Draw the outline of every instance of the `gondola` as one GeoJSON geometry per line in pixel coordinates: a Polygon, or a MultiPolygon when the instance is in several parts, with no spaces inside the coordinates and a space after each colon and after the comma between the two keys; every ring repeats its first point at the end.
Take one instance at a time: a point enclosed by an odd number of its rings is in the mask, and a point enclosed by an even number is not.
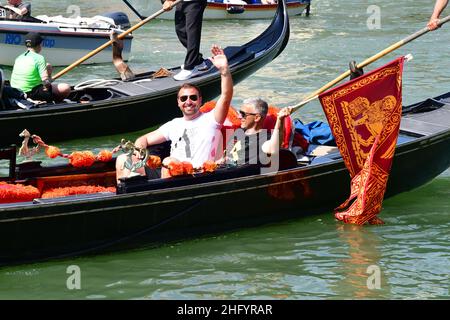
{"type": "MultiPolygon", "coordinates": [[[[138,75],[133,81],[118,81],[102,86],[74,90],[69,97],[70,102],[59,104],[44,104],[27,110],[23,109],[5,110],[0,111],[0,140],[2,144],[17,143],[19,139],[18,134],[25,128],[32,132],[38,132],[50,142],[71,139],[115,134],[136,131],[151,127],[169,120],[177,116],[179,111],[176,106],[176,96],[178,89],[182,82],[173,80],[173,76],[161,77],[155,77],[155,71],[138,75]]],[[[261,35],[244,45],[225,48],[234,82],[238,83],[277,57],[287,45],[289,37],[289,24],[285,1],[280,1],[275,15],[271,24],[261,35]]],[[[201,87],[204,101],[211,100],[220,94],[220,74],[214,66],[209,70],[188,81],[201,87]]],[[[171,73],[175,74],[180,71],[180,67],[168,69],[171,73]]]]}
{"type": "MultiPolygon", "coordinates": [[[[35,199],[29,202],[0,204],[0,264],[7,264],[96,253],[146,245],[156,245],[170,241],[250,226],[255,226],[319,213],[330,212],[348,196],[350,177],[338,150],[332,148],[322,154],[299,159],[286,149],[280,152],[279,172],[269,174],[260,174],[260,168],[253,165],[245,165],[233,168],[221,168],[212,173],[203,173],[161,180],[138,176],[129,178],[119,185],[116,192],[108,192],[48,199],[35,199]]],[[[396,151],[385,197],[389,197],[418,187],[432,180],[450,166],[450,92],[404,108],[396,151]]],[[[62,181],[66,182],[81,174],[92,179],[114,180],[114,162],[104,163],[82,171],[65,165],[44,168],[38,163],[15,164],[15,150],[10,151],[12,180],[26,184],[43,185],[62,181]]],[[[3,156],[7,159],[7,150],[3,150],[3,156]]]]}

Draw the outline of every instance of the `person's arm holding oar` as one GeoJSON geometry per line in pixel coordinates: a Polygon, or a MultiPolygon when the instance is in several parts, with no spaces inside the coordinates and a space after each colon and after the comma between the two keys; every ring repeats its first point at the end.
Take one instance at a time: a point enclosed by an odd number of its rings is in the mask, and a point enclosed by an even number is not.
{"type": "Polygon", "coordinates": [[[447,5],[448,4],[448,0],[437,0],[435,4],[434,10],[428,23],[427,26],[429,29],[430,30],[435,30],[441,26],[437,23],[439,23],[439,19],[440,15],[447,5]]]}
{"type": "MultiPolygon", "coordinates": [[[[366,66],[376,61],[399,48],[410,42],[431,31],[428,26],[395,43],[374,55],[367,59],[362,62],[356,66],[357,69],[361,69],[366,66]]],[[[296,111],[308,103],[316,99],[319,95],[345,79],[351,74],[350,69],[336,78],[306,97],[303,101],[291,107],[292,112],[296,111]]],[[[450,16],[444,17],[446,18],[438,19],[437,26],[439,27],[446,23],[450,21],[450,16]]],[[[449,0],[443,0],[446,2],[449,0]]],[[[440,0],[436,0],[439,2],[440,0]]]]}
{"type": "MultiPolygon", "coordinates": [[[[52,79],[57,79],[66,73],[70,71],[82,63],[111,45],[113,42],[113,40],[109,40],[109,41],[89,53],[73,63],[55,75],[52,79]]],[[[126,36],[139,28],[153,19],[167,11],[168,10],[162,9],[157,12],[143,20],[129,29],[118,35],[118,39],[122,39],[126,37],[126,36]]],[[[183,0],[177,0],[173,2],[173,6],[177,4],[183,0]]]]}

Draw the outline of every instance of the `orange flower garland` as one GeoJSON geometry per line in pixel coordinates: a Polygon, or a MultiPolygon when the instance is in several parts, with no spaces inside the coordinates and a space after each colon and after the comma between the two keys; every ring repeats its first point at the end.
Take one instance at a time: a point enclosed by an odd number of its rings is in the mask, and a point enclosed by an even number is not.
{"type": "Polygon", "coordinates": [[[186,175],[192,175],[194,174],[194,170],[193,166],[190,162],[184,161],[183,163],[182,161],[183,169],[183,173],[186,175]]]}
{"type": "Polygon", "coordinates": [[[40,198],[40,193],[38,189],[32,186],[27,186],[20,184],[9,184],[4,182],[0,182],[0,203],[11,203],[31,201],[36,198],[40,198]]]}
{"type": "Polygon", "coordinates": [[[209,160],[205,162],[204,161],[203,167],[203,171],[206,172],[211,172],[209,173],[215,172],[218,166],[214,161],[209,160]]]}
{"type": "Polygon", "coordinates": [[[59,156],[62,156],[62,154],[59,148],[52,146],[47,146],[45,150],[46,155],[50,158],[53,159],[59,156]]]}
{"type": "Polygon", "coordinates": [[[72,165],[75,167],[88,167],[93,165],[96,160],[96,158],[94,154],[90,151],[85,151],[79,152],[81,151],[75,151],[77,152],[73,152],[70,156],[68,156],[71,166],[72,165]]]}
{"type": "Polygon", "coordinates": [[[169,169],[170,176],[174,177],[175,176],[180,176],[184,174],[184,168],[183,163],[179,162],[170,162],[167,166],[168,171],[169,169]]]}
{"type": "Polygon", "coordinates": [[[111,192],[115,193],[117,188],[113,187],[90,186],[76,186],[74,187],[52,188],[45,190],[42,195],[42,198],[52,198],[69,196],[73,195],[88,194],[103,192],[111,192]]]}
{"type": "Polygon", "coordinates": [[[152,169],[155,169],[161,167],[161,161],[160,157],[151,155],[150,157],[149,155],[147,162],[146,161],[146,166],[152,169]]]}
{"type": "Polygon", "coordinates": [[[103,162],[108,162],[112,160],[113,155],[111,151],[107,150],[104,150],[100,151],[96,158],[98,161],[103,162]]]}

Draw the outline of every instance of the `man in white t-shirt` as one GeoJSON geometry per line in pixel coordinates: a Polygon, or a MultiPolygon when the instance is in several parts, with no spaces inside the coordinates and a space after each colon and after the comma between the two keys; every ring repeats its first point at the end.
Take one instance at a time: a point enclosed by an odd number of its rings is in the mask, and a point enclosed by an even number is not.
{"type": "MultiPolygon", "coordinates": [[[[167,164],[173,161],[190,161],[194,167],[201,167],[205,161],[215,159],[218,145],[221,140],[220,134],[220,130],[227,116],[233,94],[233,83],[226,56],[221,48],[217,45],[213,45],[211,50],[212,54],[211,60],[213,64],[219,71],[221,75],[221,95],[214,109],[211,112],[203,113],[199,110],[202,105],[202,98],[200,90],[195,86],[191,84],[185,84],[181,86],[177,97],[178,105],[183,115],[183,117],[173,119],[162,126],[158,129],[138,138],[135,143],[135,147],[144,148],[171,140],[171,148],[170,157],[163,160],[163,164],[167,164]]],[[[127,159],[127,155],[122,155],[117,158],[116,165],[116,174],[117,180],[123,177],[127,177],[130,173],[128,169],[124,168],[124,164],[127,159]]],[[[162,177],[169,176],[167,171],[163,167],[162,172],[162,177]]],[[[145,174],[143,167],[137,172],[143,175],[145,174]]]]}

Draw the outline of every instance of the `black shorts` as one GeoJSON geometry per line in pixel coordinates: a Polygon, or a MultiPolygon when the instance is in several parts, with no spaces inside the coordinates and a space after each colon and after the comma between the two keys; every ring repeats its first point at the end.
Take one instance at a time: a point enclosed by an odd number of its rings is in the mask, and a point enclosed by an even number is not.
{"type": "Polygon", "coordinates": [[[27,94],[27,98],[29,98],[33,100],[43,101],[50,102],[54,101],[51,86],[49,90],[47,90],[42,84],[35,87],[29,92],[25,93],[27,94]]]}

